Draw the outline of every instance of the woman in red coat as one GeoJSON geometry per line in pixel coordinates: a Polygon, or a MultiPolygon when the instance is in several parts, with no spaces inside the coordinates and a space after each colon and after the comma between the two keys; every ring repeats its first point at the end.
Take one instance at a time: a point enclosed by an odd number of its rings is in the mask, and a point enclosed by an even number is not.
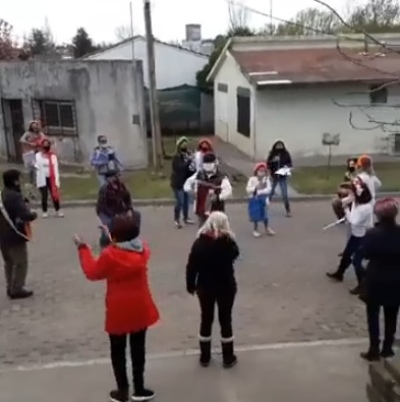
{"type": "Polygon", "coordinates": [[[98,259],[94,258],[91,249],[76,235],[75,242],[79,251],[80,264],[87,278],[92,281],[101,280],[107,280],[106,311],[106,323],[105,328],[109,335],[111,352],[111,360],[118,389],[110,393],[110,402],[129,402],[129,385],[126,368],[126,349],[127,339],[129,339],[133,372],[134,392],[132,396],[132,401],[146,401],[155,398],[154,392],[144,387],[145,351],[145,341],[147,328],[159,321],[159,314],[151,295],[148,283],[147,268],[150,252],[148,248],[139,238],[139,225],[133,218],[125,217],[115,217],[111,225],[109,236],[111,244],[102,251],[98,259]]]}

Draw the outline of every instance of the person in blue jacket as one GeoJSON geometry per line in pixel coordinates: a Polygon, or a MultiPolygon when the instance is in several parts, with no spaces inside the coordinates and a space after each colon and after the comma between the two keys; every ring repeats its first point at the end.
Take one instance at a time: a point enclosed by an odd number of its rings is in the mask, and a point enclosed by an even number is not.
{"type": "Polygon", "coordinates": [[[120,161],[114,148],[109,145],[107,137],[103,135],[97,137],[98,145],[94,149],[90,161],[91,165],[95,168],[97,175],[100,187],[102,187],[106,182],[106,177],[109,172],[120,172],[123,168],[122,164],[120,161]]]}

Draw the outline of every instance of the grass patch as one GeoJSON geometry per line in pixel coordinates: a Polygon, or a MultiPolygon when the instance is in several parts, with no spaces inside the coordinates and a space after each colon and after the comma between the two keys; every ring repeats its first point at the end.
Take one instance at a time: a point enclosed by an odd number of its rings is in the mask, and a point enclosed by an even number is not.
{"type": "MultiPolygon", "coordinates": [[[[162,178],[153,174],[153,170],[151,166],[146,169],[135,171],[122,173],[122,179],[129,189],[134,199],[171,198],[173,195],[170,186],[170,180],[172,157],[175,151],[175,144],[178,137],[163,137],[163,143],[165,155],[163,174],[162,178]]],[[[85,171],[81,167],[61,167],[61,198],[66,201],[77,200],[92,200],[97,198],[99,187],[96,175],[93,171],[85,171]]],[[[244,194],[244,186],[242,178],[238,178],[235,182],[233,179],[234,193],[237,196],[244,194]]],[[[194,151],[200,137],[189,137],[190,142],[189,147],[194,151]]],[[[149,141],[149,148],[150,152],[149,159],[150,165],[152,161],[151,144],[149,141]]],[[[6,168],[3,164],[0,170],[6,168]]]]}
{"type": "MultiPolygon", "coordinates": [[[[303,167],[294,170],[293,175],[290,180],[290,184],[301,194],[332,194],[336,193],[339,184],[343,179],[345,170],[344,166],[332,166],[330,170],[329,179],[327,176],[327,166],[320,166],[318,167],[303,167]]],[[[382,182],[382,191],[400,191],[400,162],[388,162],[384,163],[375,163],[374,166],[376,173],[382,182]]]]}

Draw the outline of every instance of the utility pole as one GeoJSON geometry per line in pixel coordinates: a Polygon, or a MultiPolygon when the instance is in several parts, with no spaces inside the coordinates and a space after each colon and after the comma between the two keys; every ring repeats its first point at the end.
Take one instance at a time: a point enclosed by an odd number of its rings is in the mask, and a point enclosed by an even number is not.
{"type": "Polygon", "coordinates": [[[274,32],[274,28],[273,11],[273,0],[270,0],[270,35],[272,36],[274,32]]]}
{"type": "Polygon", "coordinates": [[[152,145],[153,153],[153,161],[155,172],[160,173],[163,168],[163,156],[161,132],[159,113],[159,109],[157,92],[155,70],[154,38],[152,30],[151,7],[150,0],[144,0],[144,14],[146,35],[149,82],[150,113],[151,119],[152,145]]]}

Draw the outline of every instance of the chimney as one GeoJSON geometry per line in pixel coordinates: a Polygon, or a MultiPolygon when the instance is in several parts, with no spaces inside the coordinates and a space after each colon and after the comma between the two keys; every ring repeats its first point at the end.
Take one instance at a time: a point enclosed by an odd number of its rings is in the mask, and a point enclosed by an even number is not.
{"type": "Polygon", "coordinates": [[[187,24],[186,27],[186,41],[189,42],[200,42],[202,38],[201,35],[201,25],[199,24],[187,24]]]}

